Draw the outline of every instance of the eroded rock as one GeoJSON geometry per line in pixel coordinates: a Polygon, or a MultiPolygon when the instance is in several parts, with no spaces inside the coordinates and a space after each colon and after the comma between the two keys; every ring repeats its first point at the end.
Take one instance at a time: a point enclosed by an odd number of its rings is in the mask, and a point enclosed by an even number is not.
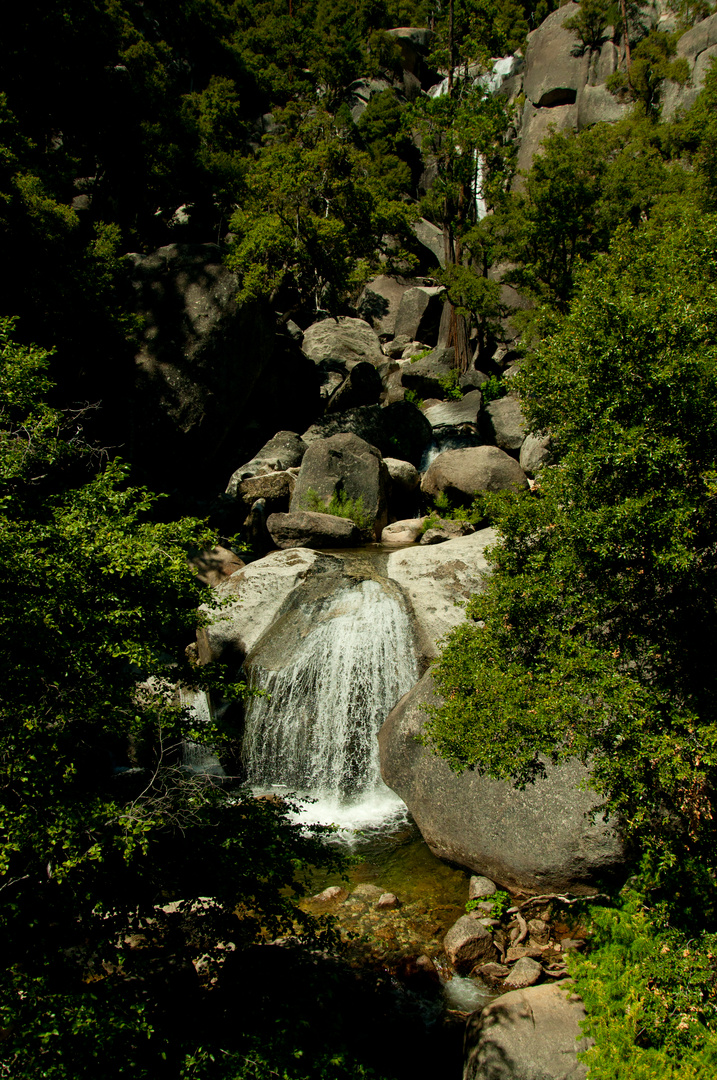
{"type": "Polygon", "coordinates": [[[389,473],[378,450],[354,434],[346,433],[313,442],[305,454],[290,504],[291,513],[317,509],[308,501],[315,495],[328,506],[334,495],[340,495],[362,505],[363,512],[370,521],[375,537],[379,538],[388,521],[387,508],[387,492],[389,473]]]}
{"type": "Polygon", "coordinates": [[[409,602],[414,617],[420,653],[423,659],[434,659],[438,654],[437,640],[464,619],[464,613],[459,604],[467,600],[471,594],[480,590],[488,567],[485,557],[485,550],[496,538],[493,529],[484,529],[469,536],[428,547],[407,548],[391,554],[387,562],[387,575],[401,587],[409,602]]]}
{"type": "Polygon", "coordinates": [[[218,599],[226,603],[220,607],[203,606],[202,611],[209,616],[210,622],[198,632],[199,662],[206,663],[215,660],[231,660],[240,663],[278,616],[280,609],[290,595],[312,571],[325,572],[341,568],[338,559],[309,550],[274,552],[246,566],[217,588],[218,599]]]}
{"type": "Polygon", "coordinates": [[[368,323],[360,319],[342,316],[337,318],[328,318],[314,323],[305,331],[302,346],[304,353],[316,363],[323,360],[354,361],[368,361],[377,363],[384,359],[377,334],[368,323]]]}

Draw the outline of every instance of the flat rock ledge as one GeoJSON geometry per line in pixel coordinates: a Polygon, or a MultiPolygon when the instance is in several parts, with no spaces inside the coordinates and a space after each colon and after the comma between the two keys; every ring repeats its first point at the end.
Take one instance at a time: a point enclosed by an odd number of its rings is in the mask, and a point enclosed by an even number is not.
{"type": "Polygon", "coordinates": [[[267,520],[267,528],[276,547],[280,549],[299,548],[328,548],[350,546],[358,546],[361,542],[361,532],[353,521],[332,515],[305,511],[288,513],[271,514],[267,520]]]}

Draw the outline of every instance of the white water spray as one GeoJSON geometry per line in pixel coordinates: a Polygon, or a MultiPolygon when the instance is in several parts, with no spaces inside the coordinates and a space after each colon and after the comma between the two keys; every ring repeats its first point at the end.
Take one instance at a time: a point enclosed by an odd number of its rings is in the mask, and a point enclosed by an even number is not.
{"type": "Polygon", "coordinates": [[[251,668],[251,685],[269,695],[253,698],[248,711],[244,747],[245,764],[250,784],[266,787],[280,785],[316,798],[323,807],[312,807],[309,816],[314,820],[332,820],[340,824],[369,824],[397,807],[397,799],[383,784],[380,775],[377,733],[391,708],[415,683],[419,675],[409,618],[401,598],[370,578],[306,606],[302,612],[308,631],[301,637],[283,668],[269,671],[258,663],[251,668]]]}

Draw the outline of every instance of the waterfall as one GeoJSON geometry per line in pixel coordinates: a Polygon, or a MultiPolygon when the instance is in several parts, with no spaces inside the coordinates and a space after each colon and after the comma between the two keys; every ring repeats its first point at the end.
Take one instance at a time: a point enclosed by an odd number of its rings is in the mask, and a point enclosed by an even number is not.
{"type": "Polygon", "coordinates": [[[266,693],[251,700],[247,715],[244,756],[249,783],[260,786],[279,785],[307,794],[331,806],[328,821],[340,815],[339,810],[385,796],[396,802],[380,778],[377,732],[390,710],[417,680],[419,674],[409,617],[399,593],[373,579],[366,579],[299,607],[288,647],[281,641],[263,664],[262,647],[249,663],[251,687],[266,693]]]}
{"type": "MultiPolygon", "coordinates": [[[[224,779],[226,775],[218,758],[212,748],[203,744],[184,739],[181,745],[181,754],[182,764],[186,770],[194,774],[208,777],[216,780],[224,779]]],[[[196,691],[180,685],[179,690],[180,704],[193,715],[193,724],[199,728],[208,726],[212,717],[210,702],[205,691],[196,691]]]]}

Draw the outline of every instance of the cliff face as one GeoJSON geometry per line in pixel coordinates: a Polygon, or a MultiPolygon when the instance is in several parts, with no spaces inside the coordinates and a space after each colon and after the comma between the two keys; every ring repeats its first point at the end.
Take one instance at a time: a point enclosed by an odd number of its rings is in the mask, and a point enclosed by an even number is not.
{"type": "MultiPolygon", "coordinates": [[[[626,68],[625,48],[620,37],[608,26],[600,49],[583,49],[577,34],[563,25],[579,11],[579,4],[569,3],[550,14],[539,27],[528,36],[523,71],[511,80],[509,90],[512,100],[518,100],[521,93],[525,98],[517,137],[519,144],[517,168],[520,172],[528,170],[545,137],[551,129],[558,131],[579,131],[600,122],[616,123],[629,113],[632,104],[610,93],[605,84],[613,73],[626,68]]],[[[666,79],[661,92],[661,118],[668,122],[693,104],[702,87],[711,60],[717,53],[717,13],[699,22],[680,37],[677,43],[677,57],[686,59],[689,66],[689,79],[683,84],[666,79]]],[[[675,20],[667,7],[658,4],[650,11],[650,24],[656,29],[675,32],[675,20]]],[[[519,189],[522,182],[519,175],[514,186],[519,189]]]]}

